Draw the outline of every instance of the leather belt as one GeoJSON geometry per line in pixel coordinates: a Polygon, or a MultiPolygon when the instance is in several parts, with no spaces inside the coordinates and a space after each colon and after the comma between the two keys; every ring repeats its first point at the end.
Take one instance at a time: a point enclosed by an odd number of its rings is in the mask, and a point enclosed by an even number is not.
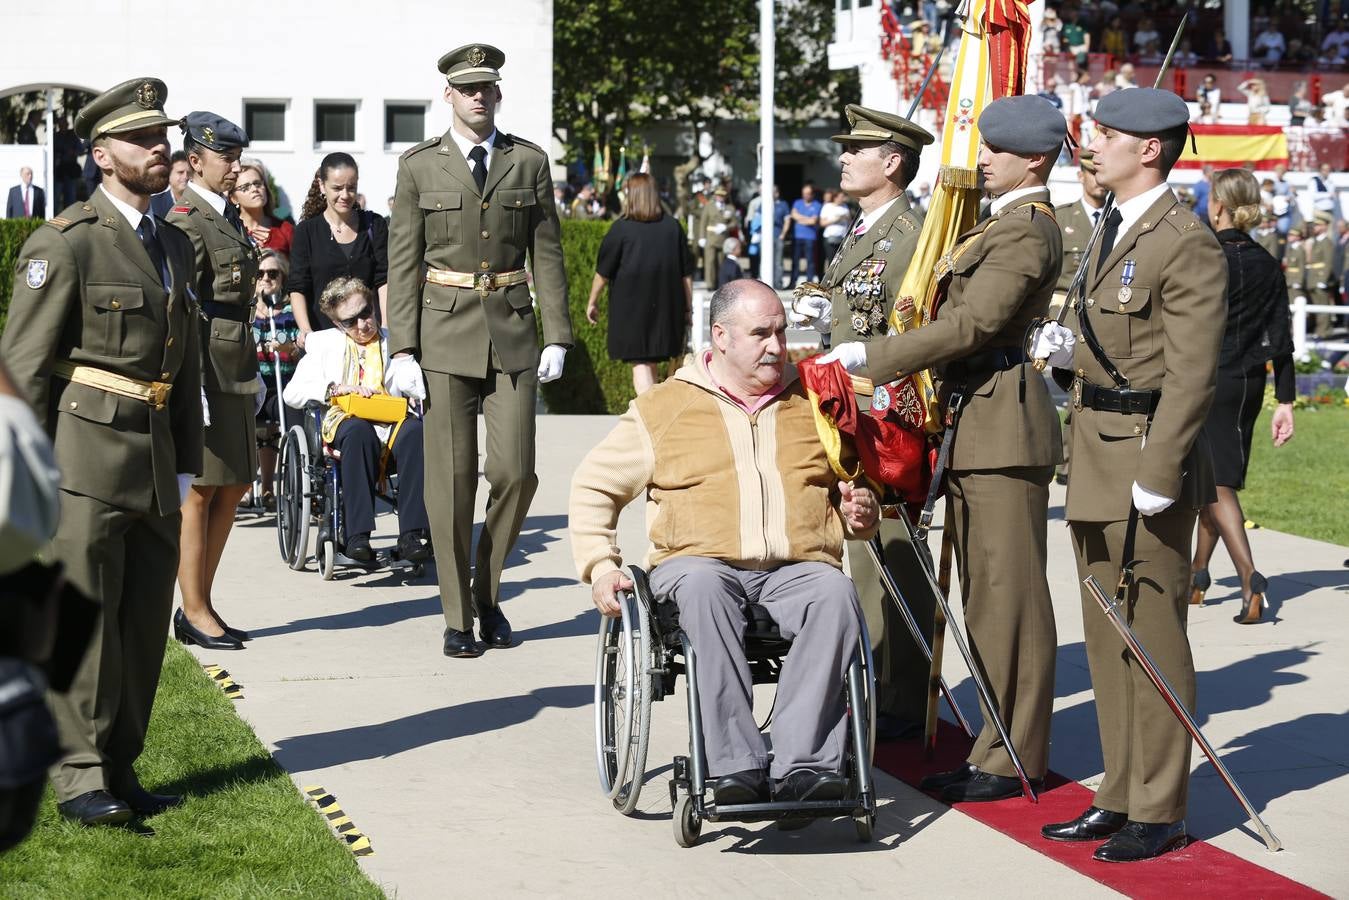
{"type": "Polygon", "coordinates": [[[165,406],[173,385],[167,382],[145,381],[92,366],[76,364],[69,361],[57,361],[53,368],[54,374],[71,382],[95,388],[115,395],[144,401],[155,410],[162,410],[165,406]]]}
{"type": "Polygon", "coordinates": [[[206,300],[199,302],[203,316],[209,320],[217,318],[240,322],[249,322],[253,317],[253,305],[236,304],[226,303],[210,300],[206,300]]]}
{"type": "Polygon", "coordinates": [[[941,377],[950,380],[961,380],[972,376],[1010,369],[1027,361],[1024,349],[1020,347],[1007,347],[988,350],[946,363],[941,377]]]}
{"type": "Polygon", "coordinates": [[[485,297],[493,291],[507,286],[527,283],[528,273],[524,268],[503,272],[490,272],[464,273],[427,267],[426,281],[437,285],[473,289],[485,297]]]}
{"type": "Polygon", "coordinates": [[[1140,390],[1103,388],[1079,378],[1074,382],[1073,401],[1076,409],[1088,408],[1099,411],[1133,415],[1138,414],[1150,415],[1155,411],[1161,396],[1161,390],[1140,390]]]}

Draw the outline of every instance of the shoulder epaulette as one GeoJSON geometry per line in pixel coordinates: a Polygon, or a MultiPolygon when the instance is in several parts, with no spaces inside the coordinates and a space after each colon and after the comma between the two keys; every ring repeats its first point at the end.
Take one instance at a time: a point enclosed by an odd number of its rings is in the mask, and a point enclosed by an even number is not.
{"type": "Polygon", "coordinates": [[[542,147],[528,140],[513,134],[506,134],[505,137],[512,142],[541,152],[545,152],[542,147]]]}
{"type": "Polygon", "coordinates": [[[1202,223],[1197,214],[1190,208],[1177,204],[1162,218],[1179,232],[1187,232],[1199,227],[1202,223]]]}
{"type": "Polygon", "coordinates": [[[901,214],[894,222],[904,230],[912,232],[917,230],[917,226],[913,220],[916,215],[912,209],[904,214],[901,214]]]}
{"type": "Polygon", "coordinates": [[[436,138],[430,138],[414,145],[410,147],[402,153],[402,157],[405,158],[423,150],[439,145],[442,138],[436,138]]]}
{"type": "Polygon", "coordinates": [[[63,232],[78,223],[96,220],[99,215],[92,205],[86,204],[73,205],[63,210],[61,214],[47,220],[45,224],[63,232]]]}

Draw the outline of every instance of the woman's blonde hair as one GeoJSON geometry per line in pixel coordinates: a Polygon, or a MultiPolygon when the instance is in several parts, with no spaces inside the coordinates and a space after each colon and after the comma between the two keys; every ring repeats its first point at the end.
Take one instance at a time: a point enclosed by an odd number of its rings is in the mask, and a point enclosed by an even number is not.
{"type": "Polygon", "coordinates": [[[1219,171],[1212,176],[1212,194],[1231,216],[1234,226],[1243,231],[1249,231],[1261,221],[1262,215],[1259,184],[1253,174],[1245,169],[1232,168],[1219,171]]]}
{"type": "Polygon", "coordinates": [[[250,169],[256,171],[264,187],[265,197],[263,208],[264,213],[271,218],[277,218],[275,213],[276,197],[270,175],[264,164],[260,160],[245,157],[240,160],[240,179],[244,172],[250,169]]]}
{"type": "Polygon", "coordinates": [[[375,293],[362,279],[355,277],[340,277],[332,280],[323,291],[319,300],[319,308],[328,318],[336,321],[335,311],[340,304],[351,296],[358,294],[362,296],[373,305],[375,301],[375,293]]]}

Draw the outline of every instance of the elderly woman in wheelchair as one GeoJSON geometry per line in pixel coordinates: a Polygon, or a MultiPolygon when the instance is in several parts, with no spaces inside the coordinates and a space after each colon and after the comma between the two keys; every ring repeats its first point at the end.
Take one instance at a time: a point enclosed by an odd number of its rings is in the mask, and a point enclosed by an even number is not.
{"type": "Polygon", "coordinates": [[[862,840],[870,840],[876,807],[870,772],[874,707],[868,643],[853,581],[842,571],[843,540],[870,538],[879,520],[879,503],[872,491],[837,480],[815,430],[812,401],[783,360],[785,320],[779,298],[764,284],[742,279],[719,290],[712,299],[712,350],[633,402],[612,433],[591,450],[574,475],[569,508],[570,535],[578,571],[603,616],[596,682],[597,751],[602,785],[620,811],[631,814],[642,785],[651,701],[670,695],[676,673],[688,682],[690,756],[676,758],[671,788],[677,842],[686,847],[696,841],[702,821],[778,819],[780,828],[801,827],[816,817],[852,816],[862,840]],[[622,507],[645,495],[652,573],[624,567],[615,532],[622,507]],[[777,682],[770,745],[753,718],[753,684],[777,682]]]}
{"type": "Polygon", "coordinates": [[[286,405],[299,409],[322,403],[321,437],[339,459],[346,540],[344,551],[348,558],[367,564],[376,558],[369,540],[375,526],[375,493],[392,457],[398,476],[399,557],[417,563],[431,555],[428,521],[423,493],[424,475],[422,421],[412,408],[414,401],[424,401],[426,394],[422,373],[414,358],[390,360],[386,331],[377,325],[375,292],[358,278],[338,278],[331,281],[320,297],[319,306],[337,327],[309,334],[304,354],[283,394],[286,405]]]}

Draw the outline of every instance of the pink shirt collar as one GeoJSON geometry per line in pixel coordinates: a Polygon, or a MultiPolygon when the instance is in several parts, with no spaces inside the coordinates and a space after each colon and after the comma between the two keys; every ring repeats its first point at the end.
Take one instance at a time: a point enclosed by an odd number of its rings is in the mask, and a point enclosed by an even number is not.
{"type": "Polygon", "coordinates": [[[709,365],[712,355],[712,350],[706,350],[702,357],[702,367],[716,388],[745,412],[752,414],[763,408],[785,389],[784,381],[780,380],[769,392],[756,399],[752,404],[748,404],[719,383],[712,372],[709,365]]]}

